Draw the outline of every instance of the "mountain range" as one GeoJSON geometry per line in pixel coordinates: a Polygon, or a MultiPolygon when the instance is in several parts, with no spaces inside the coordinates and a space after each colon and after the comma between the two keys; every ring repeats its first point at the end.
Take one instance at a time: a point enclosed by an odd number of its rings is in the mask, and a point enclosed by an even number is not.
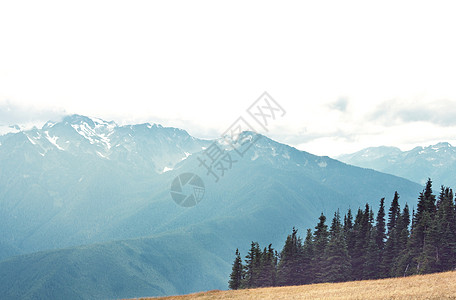
{"type": "Polygon", "coordinates": [[[402,151],[398,148],[384,146],[367,148],[351,154],[345,154],[337,157],[337,159],[352,165],[368,168],[402,177],[423,185],[430,177],[434,182],[436,186],[453,186],[456,182],[456,147],[446,142],[441,142],[436,144],[425,147],[416,147],[408,151],[402,151]]]}
{"type": "Polygon", "coordinates": [[[43,127],[16,131],[0,136],[0,259],[0,288],[4,299],[35,299],[40,298],[65,299],[100,299],[180,294],[212,289],[226,289],[235,248],[239,247],[242,253],[246,253],[243,247],[253,240],[263,243],[270,242],[280,246],[294,225],[303,231],[314,226],[321,211],[330,217],[336,209],[349,207],[356,209],[369,202],[375,210],[381,197],[392,199],[395,190],[399,192],[402,206],[406,201],[413,208],[422,186],[410,180],[368,169],[357,167],[326,157],[317,156],[274,141],[258,133],[244,132],[233,142],[224,138],[205,140],[193,137],[183,130],[152,124],[141,124],[120,126],[115,123],[73,114],[57,122],[48,122],[43,127]],[[205,188],[203,200],[194,207],[183,207],[175,203],[170,194],[171,182],[183,173],[194,173],[202,179],[205,188]],[[202,164],[202,158],[207,158],[209,149],[221,149],[229,166],[216,180],[202,164]],[[240,155],[240,149],[246,145],[251,147],[240,155]]]}

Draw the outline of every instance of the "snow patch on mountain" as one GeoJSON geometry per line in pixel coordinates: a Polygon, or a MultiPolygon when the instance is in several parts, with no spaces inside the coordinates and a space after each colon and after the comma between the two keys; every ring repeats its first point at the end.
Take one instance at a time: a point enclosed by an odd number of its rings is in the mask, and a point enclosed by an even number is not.
{"type": "Polygon", "coordinates": [[[318,162],[318,166],[322,168],[326,168],[327,166],[327,162],[323,161],[319,161],[321,162],[318,162]]]}
{"type": "Polygon", "coordinates": [[[115,128],[117,127],[116,123],[112,122],[107,122],[97,118],[92,121],[94,126],[93,127],[89,124],[85,122],[81,122],[76,124],[71,124],[71,128],[72,127],[82,136],[89,141],[92,145],[101,145],[108,152],[112,147],[110,137],[114,132],[115,128]]]}
{"type": "Polygon", "coordinates": [[[272,152],[271,152],[273,157],[278,156],[278,154],[275,147],[273,147],[271,148],[272,152]]]}
{"type": "Polygon", "coordinates": [[[171,171],[174,169],[169,167],[164,167],[161,173],[165,173],[166,172],[171,171]]]}
{"type": "Polygon", "coordinates": [[[192,153],[186,152],[184,151],[185,156],[181,159],[182,161],[186,159],[193,154],[190,154],[192,153]]]}
{"type": "MultiPolygon", "coordinates": [[[[185,130],[148,123],[142,124],[118,126],[114,121],[105,121],[99,118],[93,118],[80,115],[70,115],[57,122],[49,121],[43,125],[26,131],[18,126],[8,127],[7,134],[0,139],[1,147],[5,147],[6,141],[17,139],[18,142],[26,141],[32,145],[37,156],[43,157],[54,149],[56,154],[63,152],[76,158],[82,156],[86,159],[101,159],[114,160],[123,165],[134,165],[149,168],[159,174],[165,171],[169,171],[177,164],[190,157],[191,155],[207,148],[213,141],[197,139],[189,135],[185,130]],[[23,138],[18,138],[17,134],[22,134],[23,138]]],[[[49,156],[45,159],[57,159],[49,156]]],[[[10,150],[15,151],[12,145],[10,150]]],[[[248,141],[249,137],[243,137],[248,141]]]]}
{"type": "Polygon", "coordinates": [[[17,133],[21,131],[21,128],[17,125],[11,125],[9,126],[0,126],[0,136],[5,135],[11,133],[17,133]]]}
{"type": "Polygon", "coordinates": [[[97,155],[101,157],[101,158],[108,159],[110,158],[108,157],[99,151],[96,151],[97,155]]]}
{"type": "Polygon", "coordinates": [[[259,154],[255,151],[253,156],[252,156],[251,160],[254,161],[259,158],[259,154]]]}
{"type": "Polygon", "coordinates": [[[59,138],[55,136],[52,137],[50,136],[48,131],[45,131],[45,134],[48,141],[52,144],[58,149],[63,151],[64,149],[60,146],[58,145],[57,141],[59,138]]]}
{"type": "Polygon", "coordinates": [[[430,178],[436,183],[436,186],[442,185],[452,185],[456,180],[456,173],[454,172],[456,159],[456,148],[447,142],[442,142],[424,147],[419,146],[407,151],[401,151],[400,149],[392,147],[377,147],[364,149],[355,153],[338,156],[338,159],[346,163],[361,167],[368,168],[406,178],[413,181],[423,184],[430,178]]]}

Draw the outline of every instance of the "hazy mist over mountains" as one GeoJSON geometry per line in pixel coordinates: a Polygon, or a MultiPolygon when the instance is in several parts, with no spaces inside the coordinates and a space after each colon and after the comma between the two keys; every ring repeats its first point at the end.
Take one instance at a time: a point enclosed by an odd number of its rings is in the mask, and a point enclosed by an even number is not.
{"type": "Polygon", "coordinates": [[[391,199],[395,190],[401,194],[401,203],[407,202],[412,208],[422,186],[406,179],[349,165],[330,158],[317,156],[274,141],[252,132],[243,132],[239,139],[255,141],[242,158],[226,146],[223,139],[209,141],[192,137],[184,130],[148,124],[119,126],[115,123],[73,114],[56,123],[47,122],[43,127],[1,135],[0,141],[0,254],[3,261],[0,265],[0,287],[6,298],[111,298],[178,294],[210,289],[226,289],[233,248],[248,244],[252,240],[282,242],[291,228],[295,225],[303,231],[314,226],[314,221],[321,212],[330,214],[339,208],[349,207],[356,209],[368,202],[375,208],[380,198],[391,199]],[[193,172],[203,179],[205,186],[204,199],[195,207],[185,208],[174,203],[169,193],[172,180],[184,172],[193,172]],[[224,148],[236,161],[216,183],[198,159],[213,142],[224,148]]]}
{"type": "Polygon", "coordinates": [[[453,189],[456,185],[456,40],[454,36],[456,3],[413,1],[387,2],[347,1],[157,1],[0,1],[0,299],[125,299],[176,295],[217,290],[354,281],[448,271],[456,267],[456,210],[453,189]]]}
{"type": "Polygon", "coordinates": [[[367,148],[352,154],[348,154],[337,156],[336,158],[346,163],[387,173],[405,178],[421,184],[425,183],[429,177],[434,181],[435,186],[452,186],[456,181],[456,147],[446,142],[441,142],[434,145],[423,147],[417,147],[408,151],[402,151],[398,148],[394,147],[377,147],[367,148]]]}

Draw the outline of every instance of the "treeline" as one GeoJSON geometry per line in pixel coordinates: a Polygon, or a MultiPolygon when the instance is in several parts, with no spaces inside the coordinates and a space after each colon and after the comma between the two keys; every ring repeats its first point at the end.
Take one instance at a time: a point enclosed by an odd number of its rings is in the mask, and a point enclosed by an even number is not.
{"type": "Polygon", "coordinates": [[[456,211],[453,193],[450,188],[442,187],[438,198],[432,193],[432,181],[429,179],[424,190],[420,193],[416,210],[410,213],[407,203],[402,210],[399,204],[399,196],[396,191],[386,217],[384,198],[380,200],[379,209],[375,218],[372,210],[367,203],[363,209],[359,208],[354,219],[350,208],[342,220],[339,211],[335,212],[329,228],[326,222],[326,218],[322,213],[313,233],[309,228],[303,241],[294,227],[280,253],[274,250],[271,245],[261,249],[258,243],[253,241],[244,262],[237,249],[229,282],[229,288],[234,289],[305,284],[327,282],[334,282],[404,276],[452,270],[456,268],[456,211]]]}

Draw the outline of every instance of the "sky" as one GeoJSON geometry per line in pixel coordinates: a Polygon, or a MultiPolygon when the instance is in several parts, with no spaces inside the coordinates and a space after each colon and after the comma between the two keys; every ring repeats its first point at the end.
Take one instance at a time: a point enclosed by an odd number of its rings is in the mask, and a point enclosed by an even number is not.
{"type": "Polygon", "coordinates": [[[454,1],[153,1],[7,1],[0,1],[0,125],[43,122],[74,113],[115,121],[120,124],[147,122],[182,128],[198,138],[214,138],[220,136],[266,90],[285,111],[285,115],[270,122],[265,134],[276,140],[315,154],[334,156],[380,145],[396,146],[405,150],[446,140],[456,146],[456,22],[454,1]]]}

